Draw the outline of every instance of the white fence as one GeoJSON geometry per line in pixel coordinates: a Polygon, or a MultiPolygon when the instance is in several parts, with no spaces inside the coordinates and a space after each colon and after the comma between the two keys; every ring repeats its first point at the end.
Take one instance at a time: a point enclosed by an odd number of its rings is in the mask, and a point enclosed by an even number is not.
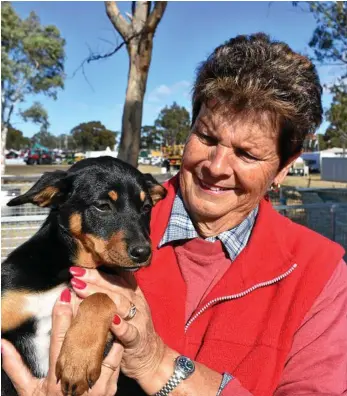
{"type": "Polygon", "coordinates": [[[11,252],[17,247],[22,244],[32,236],[40,228],[46,217],[46,215],[26,215],[22,216],[11,216],[1,217],[1,257],[3,261],[8,255],[11,252]]]}
{"type": "MultiPolygon", "coordinates": [[[[291,205],[280,205],[274,206],[278,211],[298,223],[306,226],[341,244],[347,250],[347,204],[335,203],[325,203],[323,204],[291,205]]],[[[1,248],[2,260],[6,258],[10,252],[30,238],[40,227],[48,214],[37,214],[12,215],[1,217],[1,241],[2,243],[1,248]]],[[[32,210],[39,209],[31,205],[32,210]]]]}

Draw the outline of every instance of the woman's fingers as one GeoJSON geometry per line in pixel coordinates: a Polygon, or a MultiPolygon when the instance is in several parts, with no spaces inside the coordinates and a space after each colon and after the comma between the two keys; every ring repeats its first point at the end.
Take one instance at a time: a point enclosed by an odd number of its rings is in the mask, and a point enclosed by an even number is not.
{"type": "Polygon", "coordinates": [[[119,315],[115,315],[113,322],[111,326],[111,330],[116,337],[119,342],[126,348],[131,348],[138,343],[139,333],[136,327],[129,322],[123,319],[119,315]]]}
{"type": "Polygon", "coordinates": [[[32,395],[32,391],[35,387],[36,379],[32,375],[29,370],[24,363],[20,355],[14,346],[9,342],[1,338],[2,363],[2,367],[9,377],[17,391],[20,396],[32,395]]]}
{"type": "Polygon", "coordinates": [[[101,288],[108,289],[111,287],[122,286],[124,286],[124,282],[121,277],[100,272],[95,269],[88,269],[77,267],[70,267],[70,272],[74,277],[82,280],[86,283],[97,286],[101,288]]]}
{"type": "Polygon", "coordinates": [[[50,360],[49,369],[47,380],[48,395],[61,394],[61,385],[57,382],[56,371],[56,365],[66,333],[68,330],[71,324],[73,316],[73,310],[71,302],[71,291],[67,288],[63,290],[59,299],[53,307],[52,318],[52,325],[49,360],[50,360]]]}
{"type": "Polygon", "coordinates": [[[123,346],[118,343],[113,343],[110,351],[104,360],[102,364],[100,377],[93,387],[91,392],[91,396],[96,395],[112,396],[116,394],[117,389],[117,385],[120,369],[120,365],[124,349],[123,346]]]}
{"type": "Polygon", "coordinates": [[[60,298],[56,303],[53,308],[52,317],[52,327],[50,349],[50,367],[55,367],[66,333],[69,328],[71,324],[73,315],[71,303],[71,291],[67,288],[62,291],[60,298]]]}
{"type": "Polygon", "coordinates": [[[106,289],[94,284],[85,283],[82,279],[78,278],[73,278],[71,281],[71,286],[73,287],[74,291],[80,298],[84,299],[93,294],[98,293],[106,293],[115,304],[117,308],[117,312],[123,317],[127,316],[131,307],[131,303],[128,297],[122,294],[122,292],[111,291],[110,289],[106,289]]]}

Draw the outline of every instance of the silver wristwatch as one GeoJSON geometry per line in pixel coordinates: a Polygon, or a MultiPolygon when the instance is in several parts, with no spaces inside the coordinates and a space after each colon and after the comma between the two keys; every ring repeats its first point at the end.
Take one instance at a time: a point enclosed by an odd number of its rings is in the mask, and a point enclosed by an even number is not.
{"type": "Polygon", "coordinates": [[[187,357],[180,355],[175,360],[175,364],[174,373],[167,382],[161,390],[153,396],[166,396],[170,394],[174,388],[176,388],[181,381],[186,379],[192,375],[195,370],[195,365],[193,361],[187,357]]]}

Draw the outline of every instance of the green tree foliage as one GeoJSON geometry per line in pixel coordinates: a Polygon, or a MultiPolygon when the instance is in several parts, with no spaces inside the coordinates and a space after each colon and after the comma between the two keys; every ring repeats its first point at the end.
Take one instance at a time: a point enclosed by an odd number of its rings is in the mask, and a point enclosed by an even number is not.
{"type": "Polygon", "coordinates": [[[326,132],[325,136],[325,140],[331,142],[331,146],[335,146],[347,148],[347,84],[342,85],[333,87],[332,90],[333,94],[333,98],[332,103],[330,109],[326,113],[327,120],[330,122],[330,125],[326,132]]]}
{"type": "Polygon", "coordinates": [[[143,149],[155,149],[155,150],[159,149],[162,143],[162,135],[157,129],[155,126],[151,126],[147,125],[141,128],[141,144],[140,148],[143,149]]]}
{"type": "Polygon", "coordinates": [[[31,140],[34,145],[34,143],[38,143],[41,145],[50,149],[54,149],[58,147],[58,137],[57,137],[46,130],[42,129],[40,131],[33,136],[31,140]]]}
{"type": "Polygon", "coordinates": [[[347,38],[347,2],[340,1],[326,2],[312,1],[314,2],[307,2],[309,9],[312,13],[317,23],[311,39],[308,45],[313,49],[316,60],[321,63],[334,65],[340,67],[341,74],[334,84],[328,87],[333,96],[333,100],[330,109],[327,110],[326,117],[330,123],[322,142],[321,147],[328,146],[346,146],[347,140],[347,38]]]}
{"type": "Polygon", "coordinates": [[[184,107],[180,107],[175,101],[170,107],[166,107],[161,110],[155,122],[155,126],[162,135],[162,140],[164,145],[170,145],[183,144],[186,140],[189,133],[191,124],[190,115],[188,111],[184,107]]]}
{"type": "MultiPolygon", "coordinates": [[[[314,51],[316,59],[320,62],[329,62],[336,63],[340,65],[347,65],[347,2],[339,1],[323,2],[317,1],[308,2],[309,8],[317,22],[317,26],[309,43],[309,45],[314,51]]],[[[344,69],[344,76],[347,76],[347,69],[344,69]]]]}
{"type": "Polygon", "coordinates": [[[48,115],[47,111],[45,110],[39,102],[34,102],[32,106],[25,110],[20,113],[24,121],[28,121],[29,120],[36,124],[41,125],[42,130],[47,130],[49,126],[48,115]]]}
{"type": "MultiPolygon", "coordinates": [[[[65,40],[61,37],[58,28],[52,25],[45,26],[41,25],[39,18],[33,11],[26,19],[21,19],[14,10],[10,2],[3,2],[1,8],[1,54],[2,58],[1,71],[2,105],[1,119],[2,125],[2,155],[5,146],[7,131],[10,124],[12,115],[19,104],[24,102],[28,94],[44,94],[55,99],[59,88],[63,88],[64,78],[65,40]]],[[[30,118],[27,113],[26,121],[30,118]]]]}
{"type": "Polygon", "coordinates": [[[24,137],[22,131],[16,129],[9,125],[8,132],[6,146],[7,149],[13,149],[17,150],[24,149],[30,147],[31,143],[30,139],[26,137],[24,137]]]}
{"type": "Polygon", "coordinates": [[[107,129],[101,122],[97,121],[94,121],[86,123],[82,123],[75,127],[71,130],[71,134],[73,138],[76,145],[77,149],[85,151],[90,150],[104,150],[108,147],[113,148],[116,143],[116,133],[107,129]]]}

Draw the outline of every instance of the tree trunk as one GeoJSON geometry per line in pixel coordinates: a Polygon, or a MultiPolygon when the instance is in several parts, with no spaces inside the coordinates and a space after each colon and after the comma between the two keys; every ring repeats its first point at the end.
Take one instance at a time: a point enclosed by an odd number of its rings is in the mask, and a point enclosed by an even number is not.
{"type": "Polygon", "coordinates": [[[131,164],[137,167],[140,146],[143,104],[151,58],[154,34],[159,23],[165,11],[167,5],[167,1],[156,1],[151,8],[152,1],[142,1],[132,2],[132,15],[127,15],[131,22],[127,22],[120,12],[115,1],[105,1],[106,12],[111,22],[126,44],[129,57],[129,65],[128,82],[122,120],[122,131],[119,149],[118,158],[131,164]]]}
{"type": "Polygon", "coordinates": [[[139,40],[133,40],[128,47],[129,57],[129,65],[128,82],[125,101],[123,110],[122,125],[122,133],[119,148],[118,158],[136,167],[138,163],[138,158],[140,147],[143,104],[145,94],[149,68],[151,59],[153,34],[148,33],[139,40]]]}
{"type": "Polygon", "coordinates": [[[1,175],[4,175],[5,173],[5,155],[6,143],[8,128],[6,124],[2,123],[1,128],[1,175]]]}

